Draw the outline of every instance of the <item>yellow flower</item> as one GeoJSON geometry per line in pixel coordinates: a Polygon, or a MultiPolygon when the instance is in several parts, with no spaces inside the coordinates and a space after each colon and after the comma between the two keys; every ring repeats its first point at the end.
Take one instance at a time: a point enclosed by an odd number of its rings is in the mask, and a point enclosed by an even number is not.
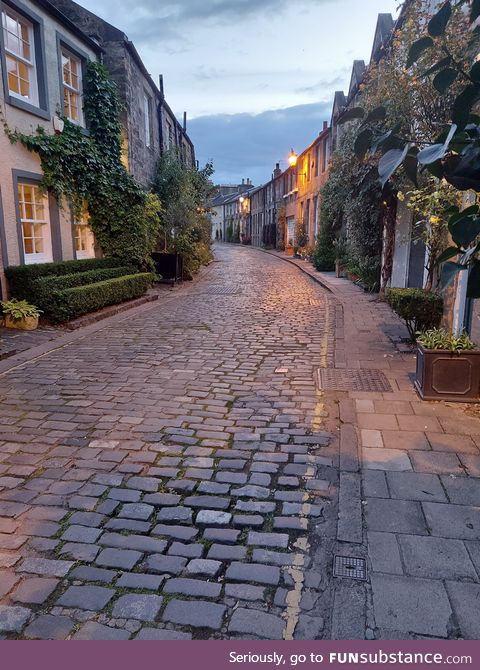
{"type": "Polygon", "coordinates": [[[397,197],[400,202],[403,202],[405,200],[405,196],[403,192],[398,192],[397,197]]]}
{"type": "Polygon", "coordinates": [[[437,216],[431,216],[430,218],[430,222],[433,224],[437,224],[440,223],[440,218],[437,216]]]}

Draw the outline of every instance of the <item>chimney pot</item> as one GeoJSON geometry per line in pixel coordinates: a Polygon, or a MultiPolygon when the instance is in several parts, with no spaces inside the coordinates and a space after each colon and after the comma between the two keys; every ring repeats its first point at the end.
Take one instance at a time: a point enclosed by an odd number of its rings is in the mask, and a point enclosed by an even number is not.
{"type": "Polygon", "coordinates": [[[323,124],[323,130],[327,130],[328,128],[328,121],[324,121],[323,124]]]}

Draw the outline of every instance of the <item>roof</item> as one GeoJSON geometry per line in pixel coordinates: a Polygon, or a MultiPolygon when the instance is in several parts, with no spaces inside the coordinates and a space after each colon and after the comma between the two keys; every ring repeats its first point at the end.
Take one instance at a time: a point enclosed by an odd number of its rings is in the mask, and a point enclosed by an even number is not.
{"type": "Polygon", "coordinates": [[[98,54],[103,53],[103,50],[97,41],[83,31],[66,15],[55,5],[55,0],[31,0],[37,5],[43,9],[55,18],[67,28],[73,34],[74,34],[98,54]]]}
{"type": "Polygon", "coordinates": [[[389,13],[378,14],[378,16],[371,57],[371,61],[377,61],[381,55],[384,48],[389,44],[395,25],[392,15],[389,13]]]}
{"type": "Polygon", "coordinates": [[[359,86],[362,82],[364,78],[366,70],[366,66],[364,60],[355,60],[353,64],[348,96],[349,99],[353,95],[354,95],[359,86]]]}

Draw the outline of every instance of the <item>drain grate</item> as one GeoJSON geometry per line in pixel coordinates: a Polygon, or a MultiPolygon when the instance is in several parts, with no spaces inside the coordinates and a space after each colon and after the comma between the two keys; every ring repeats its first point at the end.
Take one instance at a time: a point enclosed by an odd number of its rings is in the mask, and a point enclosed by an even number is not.
{"type": "Polygon", "coordinates": [[[335,556],[334,565],[334,577],[343,578],[347,578],[365,581],[367,580],[367,568],[365,559],[353,557],[335,556]]]}
{"type": "Polygon", "coordinates": [[[346,369],[326,368],[320,369],[318,375],[320,388],[327,391],[347,391],[370,392],[378,392],[389,393],[393,392],[389,381],[381,370],[359,369],[346,369]]]}
{"type": "Polygon", "coordinates": [[[215,286],[200,292],[201,295],[225,295],[230,296],[241,295],[242,291],[237,288],[232,288],[225,286],[215,286]]]}

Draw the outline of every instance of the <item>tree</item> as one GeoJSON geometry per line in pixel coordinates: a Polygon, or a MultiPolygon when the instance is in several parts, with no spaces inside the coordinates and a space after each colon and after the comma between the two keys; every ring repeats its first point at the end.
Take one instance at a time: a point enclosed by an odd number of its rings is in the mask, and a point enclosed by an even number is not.
{"type": "Polygon", "coordinates": [[[209,215],[209,200],[214,188],[211,179],[213,167],[210,163],[200,170],[186,166],[181,160],[176,150],[170,150],[161,157],[157,169],[154,188],[162,203],[161,228],[159,239],[159,248],[166,252],[180,253],[183,257],[185,275],[190,278],[203,265],[211,260],[211,245],[212,225],[209,215]]]}

